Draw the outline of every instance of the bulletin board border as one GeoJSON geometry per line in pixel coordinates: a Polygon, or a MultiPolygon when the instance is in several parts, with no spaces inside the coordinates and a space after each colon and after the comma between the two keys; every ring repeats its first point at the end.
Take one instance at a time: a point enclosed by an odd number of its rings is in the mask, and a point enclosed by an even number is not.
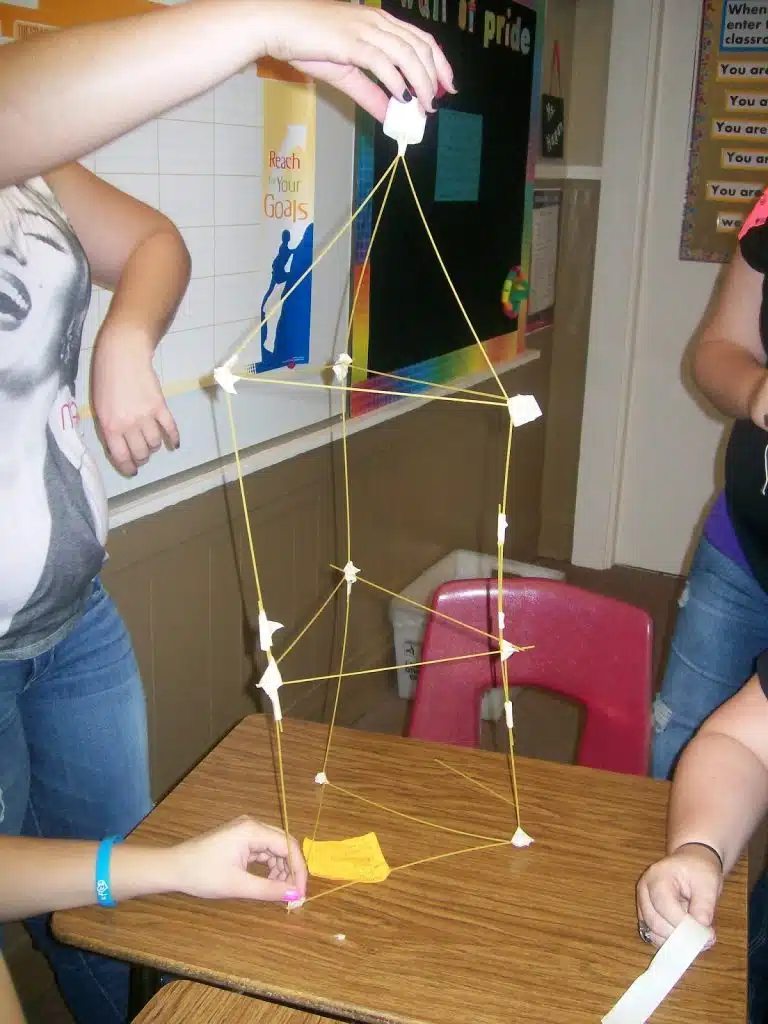
{"type": "MultiPolygon", "coordinates": [[[[724,0],[703,0],[690,130],[689,151],[689,162],[679,255],[681,260],[717,264],[727,263],[729,258],[723,251],[698,247],[693,244],[696,220],[705,199],[704,193],[705,185],[701,175],[702,162],[701,147],[707,136],[707,126],[711,115],[706,103],[709,87],[716,82],[716,69],[722,34],[722,23],[724,15],[724,0]]],[[[746,52],[742,49],[733,52],[746,52]]]]}

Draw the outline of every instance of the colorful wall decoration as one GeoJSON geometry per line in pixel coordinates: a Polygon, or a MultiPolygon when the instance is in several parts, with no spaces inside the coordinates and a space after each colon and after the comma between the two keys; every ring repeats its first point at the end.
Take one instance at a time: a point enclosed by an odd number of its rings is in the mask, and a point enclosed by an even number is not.
{"type": "MultiPolygon", "coordinates": [[[[433,33],[454,67],[459,94],[438,99],[437,113],[429,118],[423,143],[407,151],[408,164],[435,240],[468,313],[495,366],[511,359],[525,349],[527,301],[517,304],[512,319],[502,306],[502,290],[510,272],[521,282],[527,281],[530,265],[534,183],[540,111],[544,0],[484,0],[367,0],[433,33]]],[[[394,181],[362,285],[353,330],[354,383],[361,388],[372,386],[375,373],[392,373],[437,385],[483,370],[485,364],[431,249],[402,169],[394,181]]],[[[363,200],[394,157],[394,145],[364,113],[358,117],[355,205],[363,200]]],[[[356,220],[353,250],[353,289],[357,288],[384,189],[356,220]]],[[[352,394],[349,411],[355,416],[393,400],[387,395],[352,394]]],[[[396,381],[397,390],[424,391],[424,385],[396,381]]],[[[386,378],[377,377],[376,390],[387,389],[386,378]]]]}
{"type": "Polygon", "coordinates": [[[264,319],[285,293],[289,295],[277,314],[262,324],[259,342],[261,359],[250,367],[252,373],[309,363],[312,289],[312,274],[304,275],[312,262],[314,242],[316,105],[314,82],[286,81],[270,75],[264,77],[264,125],[262,171],[262,233],[271,268],[267,289],[261,299],[259,318],[264,319]]]}
{"type": "Polygon", "coordinates": [[[768,183],[768,5],[740,0],[704,0],[692,122],[688,180],[679,256],[682,260],[716,263],[728,262],[735,248],[738,233],[751,207],[768,183]]]}

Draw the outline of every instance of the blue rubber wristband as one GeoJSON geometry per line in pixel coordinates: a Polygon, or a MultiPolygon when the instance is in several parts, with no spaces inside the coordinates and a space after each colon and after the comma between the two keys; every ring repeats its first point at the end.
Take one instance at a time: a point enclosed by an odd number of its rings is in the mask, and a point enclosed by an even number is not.
{"type": "Polygon", "coordinates": [[[122,841],[121,837],[115,836],[104,839],[100,844],[97,851],[95,873],[95,891],[98,904],[103,907],[116,907],[116,902],[112,899],[110,872],[111,855],[113,845],[122,841]]]}

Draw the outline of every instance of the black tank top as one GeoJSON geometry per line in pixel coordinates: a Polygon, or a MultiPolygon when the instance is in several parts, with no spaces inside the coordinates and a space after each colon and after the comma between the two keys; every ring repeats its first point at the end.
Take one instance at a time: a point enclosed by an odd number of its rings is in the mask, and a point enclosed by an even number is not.
{"type": "MultiPolygon", "coordinates": [[[[732,429],[727,447],[725,467],[725,490],[727,509],[737,537],[753,574],[764,589],[768,592],[768,430],[762,430],[749,419],[736,421],[732,429]]],[[[768,222],[763,222],[765,196],[746,223],[740,241],[741,253],[748,265],[763,275],[768,274],[768,222]]],[[[768,358],[768,277],[764,277],[760,321],[760,335],[764,351],[768,358]]]]}

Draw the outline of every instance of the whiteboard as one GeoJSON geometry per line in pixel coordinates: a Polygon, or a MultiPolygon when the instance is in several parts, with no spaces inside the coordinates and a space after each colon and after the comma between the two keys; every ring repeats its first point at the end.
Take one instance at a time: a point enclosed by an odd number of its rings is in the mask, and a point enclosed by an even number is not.
{"type": "MultiPolygon", "coordinates": [[[[271,257],[263,243],[261,192],[264,82],[251,67],[206,94],[121,138],[82,162],[116,186],[165,212],[179,227],[192,257],[192,281],[171,330],[156,352],[155,367],[181,434],[181,446],[175,451],[160,450],[133,478],[123,478],[105,457],[87,403],[92,346],[112,296],[95,288],[84,333],[77,387],[84,441],[96,460],[111,498],[188,473],[232,454],[233,447],[226,403],[220,389],[200,389],[197,380],[211,373],[258,322],[260,304],[270,279],[271,257]]],[[[317,89],[314,251],[315,257],[351,215],[354,150],[354,110],[351,103],[331,92],[317,89]]],[[[277,387],[242,380],[233,399],[239,449],[257,447],[327,420],[340,412],[340,398],[321,389],[277,387]]],[[[347,232],[313,272],[309,365],[321,367],[346,344],[351,242],[347,232]]],[[[258,337],[243,353],[237,365],[260,358],[258,337]]],[[[320,381],[320,377],[298,367],[299,380],[320,381]]]]}

